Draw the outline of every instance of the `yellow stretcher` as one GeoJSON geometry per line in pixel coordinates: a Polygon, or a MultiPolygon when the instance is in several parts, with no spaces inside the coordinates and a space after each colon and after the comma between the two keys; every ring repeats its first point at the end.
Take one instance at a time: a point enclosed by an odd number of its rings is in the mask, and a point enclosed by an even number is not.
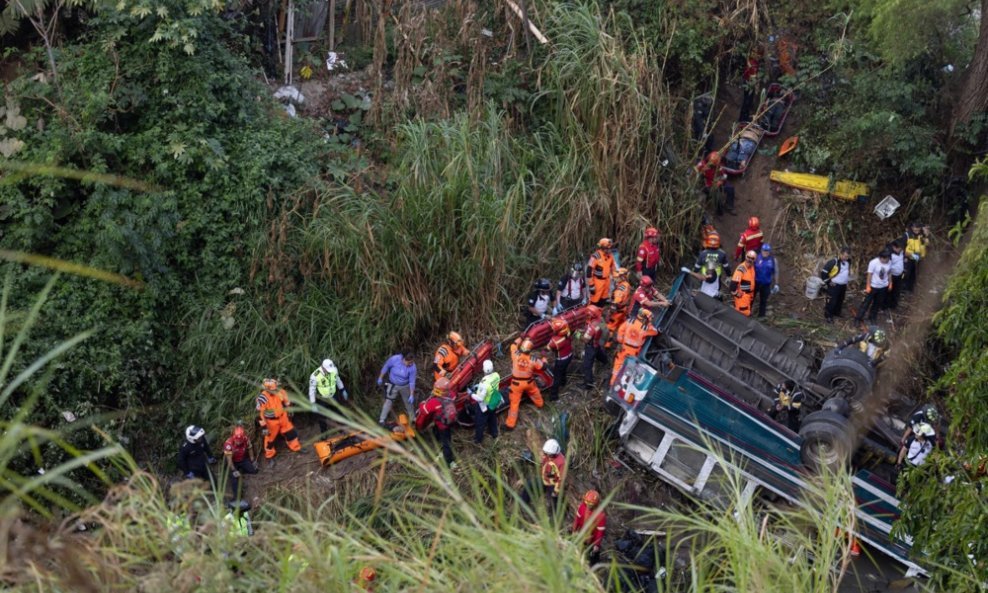
{"type": "Polygon", "coordinates": [[[823,194],[827,194],[844,200],[853,201],[866,197],[870,191],[868,185],[864,183],[846,180],[840,181],[832,181],[826,176],[803,173],[773,170],[770,174],[771,181],[800,189],[823,194]]]}

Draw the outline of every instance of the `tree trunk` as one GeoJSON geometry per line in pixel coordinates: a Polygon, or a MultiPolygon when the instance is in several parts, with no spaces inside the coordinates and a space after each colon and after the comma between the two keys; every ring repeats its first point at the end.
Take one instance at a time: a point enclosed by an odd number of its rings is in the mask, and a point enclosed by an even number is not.
{"type": "Polygon", "coordinates": [[[986,135],[982,132],[976,140],[974,147],[969,144],[970,139],[957,136],[974,117],[988,111],[988,0],[981,0],[979,34],[972,60],[966,72],[960,96],[953,110],[950,132],[951,169],[966,173],[973,159],[971,149],[982,145],[986,135]]]}

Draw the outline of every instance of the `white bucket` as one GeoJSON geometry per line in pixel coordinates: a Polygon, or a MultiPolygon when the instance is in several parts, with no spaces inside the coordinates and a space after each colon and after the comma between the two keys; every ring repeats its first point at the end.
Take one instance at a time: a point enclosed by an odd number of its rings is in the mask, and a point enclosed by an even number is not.
{"type": "Polygon", "coordinates": [[[809,299],[816,299],[819,295],[820,290],[824,284],[823,280],[816,276],[809,276],[806,280],[805,296],[809,299]]]}

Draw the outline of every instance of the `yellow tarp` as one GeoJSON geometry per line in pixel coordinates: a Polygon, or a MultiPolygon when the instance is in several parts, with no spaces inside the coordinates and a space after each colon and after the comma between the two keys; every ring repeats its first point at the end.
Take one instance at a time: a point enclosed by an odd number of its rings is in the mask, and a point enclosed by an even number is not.
{"type": "Polygon", "coordinates": [[[864,183],[846,180],[833,182],[826,176],[802,173],[772,170],[770,176],[770,180],[789,186],[818,193],[831,195],[838,198],[851,201],[855,200],[860,196],[867,196],[870,191],[868,186],[864,183]]]}

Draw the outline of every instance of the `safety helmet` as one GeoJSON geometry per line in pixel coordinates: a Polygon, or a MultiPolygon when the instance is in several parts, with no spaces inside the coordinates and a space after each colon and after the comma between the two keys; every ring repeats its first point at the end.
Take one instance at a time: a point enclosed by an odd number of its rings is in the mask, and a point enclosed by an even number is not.
{"type": "Polygon", "coordinates": [[[930,405],[925,408],[924,413],[927,419],[931,422],[935,422],[939,416],[939,412],[935,406],[930,405]]]}
{"type": "Polygon", "coordinates": [[[760,248],[761,251],[767,252],[771,252],[772,248],[770,244],[768,243],[763,243],[760,248]]]}
{"type": "Polygon", "coordinates": [[[267,378],[262,381],[262,388],[268,391],[273,391],[278,389],[278,381],[275,379],[267,378]]]}
{"type": "Polygon", "coordinates": [[[935,436],[935,431],[931,425],[924,422],[925,423],[920,423],[916,426],[915,431],[916,434],[929,438],[935,436]]]}
{"type": "Polygon", "coordinates": [[[708,163],[716,165],[720,163],[721,157],[720,153],[716,151],[711,151],[708,155],[707,159],[708,163]]]}
{"type": "Polygon", "coordinates": [[[876,329],[871,332],[871,341],[880,346],[885,346],[887,342],[887,336],[884,330],[880,329],[876,329]]]}
{"type": "Polygon", "coordinates": [[[464,341],[461,335],[458,332],[452,331],[448,333],[448,338],[453,345],[458,344],[462,345],[464,341]]]}
{"type": "Polygon", "coordinates": [[[532,351],[534,345],[531,339],[526,338],[522,340],[522,341],[519,347],[520,351],[524,353],[528,353],[532,351]]]}
{"type": "Polygon", "coordinates": [[[609,249],[612,247],[613,243],[610,238],[605,237],[598,240],[598,247],[604,249],[609,249]]]}
{"type": "Polygon", "coordinates": [[[329,373],[336,372],[337,368],[334,362],[330,359],[324,359],[321,364],[322,370],[329,373]]]}
{"type": "Polygon", "coordinates": [[[640,282],[640,286],[645,287],[650,287],[654,285],[654,280],[649,276],[643,276],[640,282]]]}
{"type": "Polygon", "coordinates": [[[584,264],[582,262],[578,261],[574,262],[571,266],[571,272],[576,273],[578,274],[583,272],[584,268],[584,264]]]}
{"type": "Polygon", "coordinates": [[[535,288],[538,290],[550,290],[551,286],[550,281],[546,278],[540,278],[535,284],[535,288]]]}
{"type": "Polygon", "coordinates": [[[600,307],[591,304],[587,306],[587,312],[590,319],[599,319],[602,315],[602,311],[600,307]]]}
{"type": "Polygon", "coordinates": [[[715,232],[711,232],[706,235],[704,239],[704,247],[711,249],[716,249],[720,247],[721,243],[719,234],[715,232]]]}
{"type": "Polygon", "coordinates": [[[205,430],[197,425],[189,425],[185,430],[185,436],[187,441],[192,444],[196,443],[205,436],[205,430]]]}
{"type": "Polygon", "coordinates": [[[376,572],[374,568],[369,566],[366,566],[361,569],[359,576],[360,580],[364,582],[373,582],[376,578],[376,572]]]}
{"type": "Polygon", "coordinates": [[[234,427],[232,435],[235,438],[239,439],[245,437],[245,429],[240,425],[234,427]]]}
{"type": "Polygon", "coordinates": [[[448,378],[444,377],[441,377],[435,381],[433,391],[433,395],[439,396],[443,395],[447,393],[450,387],[450,382],[448,378]]]}
{"type": "Polygon", "coordinates": [[[568,324],[564,319],[560,318],[555,318],[551,320],[550,325],[554,333],[562,333],[568,330],[568,324]]]}
{"type": "Polygon", "coordinates": [[[651,321],[653,317],[652,311],[643,307],[638,310],[637,316],[640,320],[647,321],[651,321]]]}
{"type": "Polygon", "coordinates": [[[615,270],[615,276],[619,278],[622,278],[627,276],[629,272],[628,268],[622,267],[620,267],[615,270]]]}
{"type": "Polygon", "coordinates": [[[746,259],[750,259],[752,260],[756,259],[757,255],[755,251],[753,250],[749,250],[746,254],[746,259]]]}
{"type": "Polygon", "coordinates": [[[489,359],[483,361],[482,369],[485,374],[489,374],[494,371],[494,367],[493,362],[489,359]]]}
{"type": "Polygon", "coordinates": [[[543,449],[543,453],[550,456],[560,454],[561,448],[559,442],[555,439],[551,438],[544,442],[543,449]]]}
{"type": "Polygon", "coordinates": [[[657,228],[653,227],[650,227],[644,230],[644,236],[646,239],[651,238],[657,238],[660,234],[657,228]]]}
{"type": "Polygon", "coordinates": [[[587,506],[592,508],[597,506],[600,501],[600,496],[598,491],[591,489],[586,492],[583,498],[583,501],[587,506]]]}
{"type": "Polygon", "coordinates": [[[758,229],[760,228],[760,221],[758,217],[757,216],[753,216],[749,218],[748,223],[749,228],[758,229]]]}

